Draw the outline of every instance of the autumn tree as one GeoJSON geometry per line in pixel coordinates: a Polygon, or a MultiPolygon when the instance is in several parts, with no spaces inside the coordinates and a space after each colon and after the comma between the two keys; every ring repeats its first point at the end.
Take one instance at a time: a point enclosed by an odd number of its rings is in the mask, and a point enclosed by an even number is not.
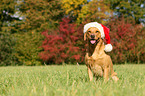
{"type": "Polygon", "coordinates": [[[65,11],[65,15],[70,17],[74,19],[75,21],[77,18],[79,13],[81,13],[82,6],[86,4],[87,4],[87,0],[61,0],[61,5],[62,7],[65,11]]]}
{"type": "Polygon", "coordinates": [[[124,16],[125,18],[127,17],[131,17],[131,18],[135,19],[136,23],[139,23],[144,22],[145,24],[145,20],[144,20],[145,18],[145,14],[144,16],[145,12],[145,3],[144,5],[145,1],[143,0],[103,0],[108,3],[106,4],[110,4],[110,7],[109,5],[110,9],[112,9],[114,11],[115,15],[117,15],[119,17],[124,16]]]}
{"type": "Polygon", "coordinates": [[[48,29],[47,31],[42,32],[42,36],[43,35],[45,36],[45,40],[43,41],[42,46],[41,46],[43,50],[39,55],[42,60],[47,64],[56,64],[69,63],[73,63],[77,62],[82,63],[84,60],[84,54],[83,56],[84,47],[80,48],[79,46],[83,44],[79,41],[83,40],[83,32],[78,29],[77,29],[75,24],[69,22],[72,21],[68,18],[64,18],[63,17],[62,22],[58,23],[60,24],[59,29],[52,30],[54,31],[48,29]],[[52,34],[47,34],[50,33],[52,34]],[[75,45],[78,44],[80,45],[75,45]]]}
{"type": "Polygon", "coordinates": [[[12,21],[20,19],[13,16],[14,15],[16,11],[15,10],[16,1],[12,0],[1,0],[0,3],[0,7],[1,5],[0,9],[0,30],[3,30],[1,28],[4,27],[6,27],[8,22],[10,23],[12,21]]]}
{"type": "Polygon", "coordinates": [[[134,63],[143,63],[145,60],[142,58],[145,58],[145,47],[144,49],[145,43],[145,28],[140,24],[135,24],[135,21],[131,19],[127,19],[122,17],[123,18],[118,18],[110,20],[110,21],[107,25],[110,29],[111,42],[113,46],[113,50],[111,54],[110,54],[114,63],[127,63],[125,62],[134,63]]]}
{"type": "Polygon", "coordinates": [[[58,27],[59,22],[63,16],[63,11],[61,8],[59,0],[23,0],[19,2],[17,2],[17,8],[18,16],[21,17],[21,21],[15,21],[11,24],[10,28],[13,33],[15,33],[14,36],[16,39],[16,44],[14,48],[15,48],[16,52],[15,56],[17,57],[19,62],[20,62],[24,65],[41,65],[40,60],[38,56],[39,51],[40,53],[41,48],[39,48],[42,42],[43,38],[43,36],[41,36],[41,32],[47,29],[54,29],[58,27]]]}
{"type": "Polygon", "coordinates": [[[87,21],[89,22],[92,21],[96,21],[100,23],[105,24],[112,15],[113,11],[109,8],[110,5],[105,3],[103,0],[92,0],[87,4],[83,5],[81,10],[79,14],[78,12],[78,15],[77,22],[80,23],[87,21]]]}
{"type": "Polygon", "coordinates": [[[105,23],[107,22],[110,17],[111,15],[112,17],[112,11],[110,9],[109,5],[103,2],[105,1],[101,0],[93,0],[89,1],[85,0],[64,0],[60,1],[62,2],[62,7],[65,11],[65,14],[71,17],[79,24],[80,24],[86,21],[87,19],[87,22],[93,21],[97,21],[104,24],[105,23]]]}
{"type": "Polygon", "coordinates": [[[13,21],[19,21],[19,18],[14,17],[14,15],[16,12],[15,8],[16,4],[17,4],[15,0],[0,0],[0,66],[9,65],[14,65],[18,62],[17,61],[14,54],[15,54],[15,50],[14,47],[16,43],[15,40],[16,42],[16,40],[12,34],[12,33],[9,26],[10,26],[13,21]]]}
{"type": "MultiPolygon", "coordinates": [[[[19,30],[22,31],[36,30],[39,31],[39,32],[44,30],[48,28],[53,28],[51,27],[55,28],[58,24],[58,23],[61,19],[63,16],[63,11],[60,4],[59,0],[24,0],[24,1],[19,3],[19,9],[20,13],[19,13],[23,18],[23,22],[17,22],[17,24],[15,24],[15,27],[19,27],[19,30]]],[[[16,30],[15,28],[14,30],[16,30]]]]}

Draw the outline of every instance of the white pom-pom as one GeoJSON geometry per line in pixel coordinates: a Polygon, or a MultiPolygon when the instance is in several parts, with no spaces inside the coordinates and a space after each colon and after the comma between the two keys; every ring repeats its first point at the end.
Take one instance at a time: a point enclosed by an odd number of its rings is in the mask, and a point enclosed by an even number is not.
{"type": "Polygon", "coordinates": [[[104,47],[105,52],[109,52],[112,51],[113,48],[111,44],[109,44],[105,45],[105,49],[104,47]]]}

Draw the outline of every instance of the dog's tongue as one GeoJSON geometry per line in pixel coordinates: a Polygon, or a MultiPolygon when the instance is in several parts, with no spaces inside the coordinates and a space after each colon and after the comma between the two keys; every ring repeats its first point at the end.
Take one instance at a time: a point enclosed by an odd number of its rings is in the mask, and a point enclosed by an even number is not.
{"type": "Polygon", "coordinates": [[[92,40],[90,41],[92,45],[93,44],[97,41],[95,40],[92,40]]]}

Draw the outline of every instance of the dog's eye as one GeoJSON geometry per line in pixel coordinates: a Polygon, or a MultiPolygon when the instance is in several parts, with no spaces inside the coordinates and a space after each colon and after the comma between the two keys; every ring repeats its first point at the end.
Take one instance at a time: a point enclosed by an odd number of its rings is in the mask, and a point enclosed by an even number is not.
{"type": "Polygon", "coordinates": [[[91,31],[88,31],[88,33],[91,33],[91,31]]]}
{"type": "Polygon", "coordinates": [[[99,31],[96,31],[97,34],[99,31]]]}

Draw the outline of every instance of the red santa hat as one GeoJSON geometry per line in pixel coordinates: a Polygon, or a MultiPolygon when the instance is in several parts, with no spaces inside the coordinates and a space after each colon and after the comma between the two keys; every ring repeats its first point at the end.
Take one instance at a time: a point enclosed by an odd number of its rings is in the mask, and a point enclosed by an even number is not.
{"type": "Polygon", "coordinates": [[[106,43],[107,43],[105,46],[104,50],[107,52],[113,51],[112,50],[113,48],[111,44],[110,45],[110,41],[109,30],[110,29],[105,26],[97,22],[93,22],[89,23],[88,22],[85,26],[84,24],[84,30],[83,31],[84,33],[87,32],[87,31],[90,27],[94,27],[98,28],[101,34],[101,38],[104,39],[105,38],[106,39],[106,43]]]}

